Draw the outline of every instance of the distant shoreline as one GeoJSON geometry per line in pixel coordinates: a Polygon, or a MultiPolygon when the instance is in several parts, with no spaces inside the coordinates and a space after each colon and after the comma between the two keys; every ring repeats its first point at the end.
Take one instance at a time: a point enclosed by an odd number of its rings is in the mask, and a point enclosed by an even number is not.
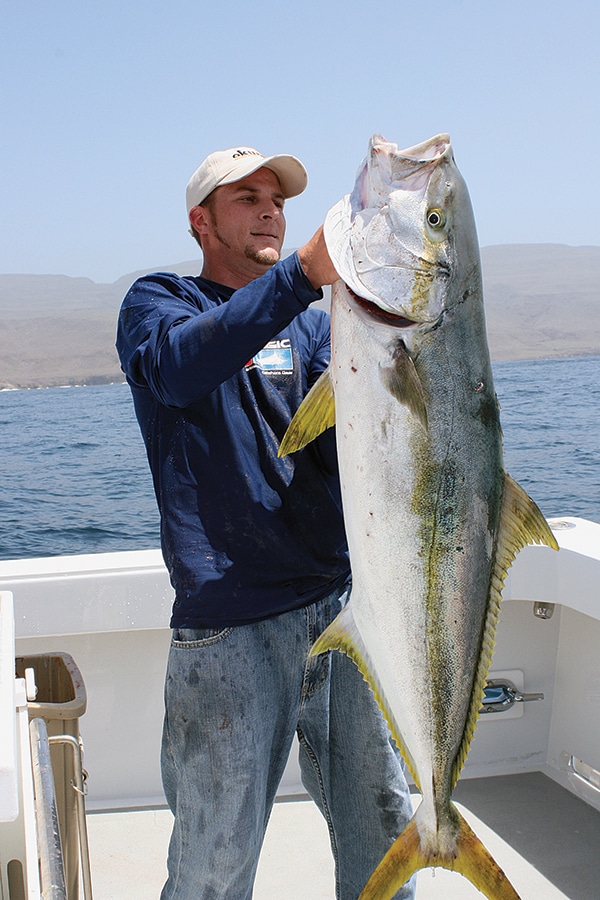
{"type": "MultiPolygon", "coordinates": [[[[66,382],[57,380],[53,383],[43,383],[24,385],[0,385],[0,393],[6,393],[25,390],[36,390],[59,389],[119,385],[127,385],[125,378],[117,379],[110,377],[95,376],[87,380],[74,379],[66,382]]],[[[550,355],[521,356],[496,358],[492,359],[492,365],[508,363],[521,363],[538,361],[587,359],[600,356],[600,349],[595,351],[585,352],[576,354],[568,353],[563,354],[557,353],[550,355]]]]}
{"type": "MultiPolygon", "coordinates": [[[[63,276],[0,275],[0,389],[31,389],[80,385],[87,386],[122,383],[124,379],[115,347],[115,336],[119,311],[125,291],[142,271],[124,276],[113,284],[98,284],[88,279],[63,276]]],[[[600,247],[573,247],[565,245],[525,244],[482,247],[482,268],[486,327],[491,356],[494,362],[512,362],[540,359],[591,357],[600,354],[600,288],[597,274],[600,269],[600,247]]],[[[196,260],[165,267],[181,275],[197,272],[200,263],[196,260]]],[[[323,299],[314,303],[317,308],[328,309],[329,293],[325,290],[323,299]]]]}

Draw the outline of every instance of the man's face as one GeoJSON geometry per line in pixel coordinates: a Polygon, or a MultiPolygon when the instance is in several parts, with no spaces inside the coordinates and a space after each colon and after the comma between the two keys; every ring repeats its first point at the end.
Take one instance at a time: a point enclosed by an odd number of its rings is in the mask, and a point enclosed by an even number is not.
{"type": "Polygon", "coordinates": [[[209,203],[204,206],[206,213],[202,235],[203,252],[206,259],[226,259],[228,265],[233,267],[246,263],[254,267],[257,275],[279,260],[285,233],[284,199],[277,176],[270,169],[262,168],[235,183],[219,186],[212,194],[209,203]]]}

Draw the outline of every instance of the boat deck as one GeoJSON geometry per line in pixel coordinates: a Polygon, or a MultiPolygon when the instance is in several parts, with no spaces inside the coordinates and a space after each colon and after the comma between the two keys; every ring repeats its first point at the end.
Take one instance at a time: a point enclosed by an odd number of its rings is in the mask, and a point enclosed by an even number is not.
{"type": "MultiPolygon", "coordinates": [[[[453,796],[466,818],[511,880],[523,900],[598,900],[600,896],[600,812],[582,801],[541,773],[460,780],[453,796]]],[[[88,813],[88,824],[94,900],[150,900],[158,897],[165,878],[165,862],[172,817],[167,809],[107,813],[88,813]]],[[[276,803],[267,833],[254,891],[254,900],[316,900],[334,897],[333,867],[326,826],[312,801],[296,798],[276,803]]],[[[439,869],[418,874],[417,900],[481,900],[482,895],[460,875],[439,869]]]]}

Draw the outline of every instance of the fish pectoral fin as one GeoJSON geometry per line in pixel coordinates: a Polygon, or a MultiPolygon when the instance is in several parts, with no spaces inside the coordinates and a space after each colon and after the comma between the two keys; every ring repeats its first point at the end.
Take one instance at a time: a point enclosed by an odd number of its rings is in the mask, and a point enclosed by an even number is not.
{"type": "Polygon", "coordinates": [[[356,625],[352,609],[352,599],[323,632],[313,645],[308,655],[312,656],[332,650],[336,650],[345,654],[353,661],[370,688],[399,750],[405,761],[416,786],[420,790],[416,767],[403,739],[391,709],[386,701],[384,692],[378,678],[368,650],[356,625]]]}
{"type": "Polygon", "coordinates": [[[291,421],[279,447],[278,456],[282,457],[300,449],[316,438],[324,431],[335,424],[335,404],[332,380],[328,368],[319,378],[305,397],[291,421]]]}
{"type": "Polygon", "coordinates": [[[454,839],[446,849],[435,845],[435,835],[431,835],[431,843],[425,847],[421,834],[429,835],[426,827],[419,825],[421,805],[406,828],[396,840],[375,870],[360,895],[359,900],[390,900],[415,872],[428,867],[441,867],[458,872],[464,876],[490,900],[520,900],[519,896],[503,871],[498,865],[455,806],[451,803],[450,810],[455,830],[454,839]]]}
{"type": "Polygon", "coordinates": [[[392,356],[392,366],[380,366],[380,376],[384,386],[392,396],[402,404],[407,406],[410,411],[421,423],[426,431],[428,427],[426,399],[425,392],[413,360],[406,348],[403,341],[398,341],[394,348],[392,356]]]}

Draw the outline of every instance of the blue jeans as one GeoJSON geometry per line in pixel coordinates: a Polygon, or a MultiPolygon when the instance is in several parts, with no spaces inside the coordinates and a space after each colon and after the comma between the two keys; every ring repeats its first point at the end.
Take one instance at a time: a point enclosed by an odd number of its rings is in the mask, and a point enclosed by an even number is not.
{"type": "MultiPolygon", "coordinates": [[[[314,640],[335,617],[348,597],[344,588],[307,607],[249,625],[219,630],[174,629],[164,690],[166,707],[162,753],[162,770],[165,793],[175,818],[168,856],[168,877],[160,900],[250,900],[260,851],[275,795],[287,761],[295,731],[299,735],[302,781],[328,822],[335,864],[337,900],[356,900],[374,868],[411,817],[412,806],[402,767],[371,693],[354,664],[339,652],[307,657],[314,640]]],[[[414,897],[412,881],[395,895],[398,900],[414,897]]]]}

